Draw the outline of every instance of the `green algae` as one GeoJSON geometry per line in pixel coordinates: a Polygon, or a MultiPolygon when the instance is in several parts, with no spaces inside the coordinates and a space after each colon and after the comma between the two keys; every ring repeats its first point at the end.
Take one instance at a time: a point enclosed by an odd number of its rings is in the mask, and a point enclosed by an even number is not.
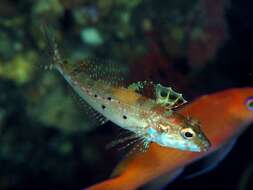
{"type": "Polygon", "coordinates": [[[11,79],[15,81],[19,84],[23,84],[33,79],[33,75],[34,67],[37,61],[37,55],[35,54],[36,53],[31,51],[22,54],[18,54],[9,61],[0,63],[0,76],[6,78],[11,79]]]}

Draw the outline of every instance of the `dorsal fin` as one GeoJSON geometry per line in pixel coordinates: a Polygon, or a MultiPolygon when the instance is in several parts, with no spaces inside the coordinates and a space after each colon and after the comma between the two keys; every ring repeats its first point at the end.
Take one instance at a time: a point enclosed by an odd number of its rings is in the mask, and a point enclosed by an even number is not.
{"type": "Polygon", "coordinates": [[[84,59],[75,62],[71,62],[66,60],[62,58],[58,49],[58,45],[54,37],[51,33],[47,25],[42,27],[42,31],[46,39],[48,46],[49,54],[53,59],[51,64],[43,66],[46,69],[58,68],[59,70],[63,70],[69,75],[73,77],[77,77],[81,81],[88,76],[91,80],[100,80],[105,83],[115,86],[126,86],[127,82],[128,68],[126,65],[121,64],[117,64],[110,61],[106,61],[103,59],[92,57],[88,57],[84,59]],[[86,76],[84,77],[84,73],[86,76]]]}
{"type": "Polygon", "coordinates": [[[187,101],[183,98],[182,94],[176,92],[170,87],[165,87],[159,84],[157,84],[156,86],[155,84],[156,101],[157,103],[162,105],[166,107],[176,108],[186,103],[187,101]]]}
{"type": "Polygon", "coordinates": [[[133,83],[128,86],[129,89],[133,90],[138,93],[142,95],[143,96],[153,99],[155,99],[155,90],[154,92],[155,87],[154,83],[151,81],[139,81],[134,83],[133,83]]]}
{"type": "Polygon", "coordinates": [[[144,96],[155,100],[157,104],[159,104],[167,108],[167,109],[171,109],[176,108],[186,103],[187,101],[183,98],[182,94],[175,92],[171,87],[167,87],[163,86],[160,84],[154,84],[154,83],[150,81],[146,81],[140,82],[133,83],[127,88],[131,89],[144,96]]]}
{"type": "Polygon", "coordinates": [[[77,61],[75,64],[69,64],[71,65],[69,68],[72,76],[78,77],[78,78],[82,79],[84,74],[86,74],[90,79],[95,80],[100,80],[111,85],[116,86],[124,86],[126,83],[128,70],[127,66],[121,64],[117,64],[107,61],[101,60],[103,59],[93,58],[90,57],[85,59],[77,61]]]}

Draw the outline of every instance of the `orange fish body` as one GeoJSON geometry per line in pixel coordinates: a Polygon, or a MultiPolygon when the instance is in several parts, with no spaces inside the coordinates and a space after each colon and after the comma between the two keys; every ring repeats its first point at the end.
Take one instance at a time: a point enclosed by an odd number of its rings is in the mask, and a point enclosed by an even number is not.
{"type": "Polygon", "coordinates": [[[212,146],[208,152],[203,152],[199,153],[180,151],[180,150],[164,148],[153,143],[152,144],[147,152],[135,155],[130,158],[123,160],[115,170],[121,170],[121,173],[116,177],[97,184],[86,189],[91,190],[133,190],[165,174],[169,176],[179,169],[215,151],[235,138],[253,121],[252,101],[247,104],[246,102],[249,97],[253,98],[253,88],[239,88],[237,89],[233,89],[227,90],[210,95],[203,96],[185,107],[179,112],[186,116],[192,116],[196,118],[201,122],[203,131],[211,141],[212,146]],[[127,166],[123,169],[119,167],[123,165],[127,166]]]}

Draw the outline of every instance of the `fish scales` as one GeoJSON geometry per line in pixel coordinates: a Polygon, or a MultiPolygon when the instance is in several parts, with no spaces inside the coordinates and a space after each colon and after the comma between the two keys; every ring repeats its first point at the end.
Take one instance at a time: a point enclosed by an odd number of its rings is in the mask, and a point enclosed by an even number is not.
{"type": "Polygon", "coordinates": [[[129,89],[122,87],[117,88],[112,85],[101,80],[94,81],[86,74],[82,73],[82,80],[80,80],[80,75],[75,75],[71,76],[71,72],[66,69],[61,69],[64,67],[59,67],[58,69],[63,76],[78,94],[80,96],[96,110],[115,123],[120,126],[126,129],[143,134],[144,134],[145,129],[149,124],[149,120],[146,118],[152,116],[151,112],[156,115],[153,111],[143,110],[149,105],[156,104],[151,100],[145,99],[146,103],[143,103],[143,97],[139,94],[129,89]],[[139,101],[142,101],[141,105],[140,106],[139,101]],[[123,119],[125,115],[127,118],[123,119]]]}

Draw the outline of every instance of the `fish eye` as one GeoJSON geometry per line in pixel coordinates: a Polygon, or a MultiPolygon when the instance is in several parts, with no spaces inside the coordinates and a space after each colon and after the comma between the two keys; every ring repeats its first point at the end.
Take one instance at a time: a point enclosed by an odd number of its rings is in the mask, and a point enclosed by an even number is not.
{"type": "Polygon", "coordinates": [[[247,97],[246,104],[246,105],[249,110],[253,111],[253,96],[248,98],[247,97]]]}
{"type": "Polygon", "coordinates": [[[185,128],[181,130],[181,134],[183,138],[188,140],[192,139],[195,135],[195,132],[190,128],[185,128]]]}

